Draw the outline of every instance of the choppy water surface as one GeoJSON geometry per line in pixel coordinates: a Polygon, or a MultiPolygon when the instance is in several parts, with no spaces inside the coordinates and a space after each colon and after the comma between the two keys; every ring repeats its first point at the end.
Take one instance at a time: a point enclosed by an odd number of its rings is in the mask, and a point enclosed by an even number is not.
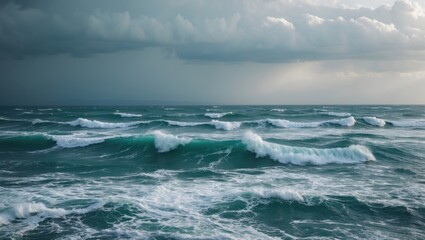
{"type": "Polygon", "coordinates": [[[338,239],[425,239],[425,106],[159,106],[155,107],[12,107],[0,109],[0,239],[112,239],[338,239]]]}

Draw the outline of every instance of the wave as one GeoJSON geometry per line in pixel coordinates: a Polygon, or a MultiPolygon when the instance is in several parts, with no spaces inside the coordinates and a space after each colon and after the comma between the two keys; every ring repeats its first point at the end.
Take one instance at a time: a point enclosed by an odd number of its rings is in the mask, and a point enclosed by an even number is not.
{"type": "Polygon", "coordinates": [[[234,113],[232,112],[226,112],[224,113],[205,113],[204,116],[212,118],[221,118],[227,115],[230,115],[234,113]]]}
{"type": "Polygon", "coordinates": [[[319,165],[334,163],[342,164],[345,163],[356,163],[375,160],[374,155],[366,147],[359,145],[355,145],[345,148],[322,149],[299,147],[292,147],[264,141],[259,135],[248,131],[244,136],[242,141],[246,146],[249,151],[256,153],[256,157],[269,157],[273,160],[283,163],[288,163],[296,165],[304,165],[308,164],[319,165]]]}
{"type": "Polygon", "coordinates": [[[287,110],[285,109],[281,109],[275,108],[277,109],[272,109],[269,111],[276,112],[283,112],[287,110]]]}
{"type": "Polygon", "coordinates": [[[64,148],[68,148],[85,147],[90,145],[95,144],[101,143],[108,139],[113,138],[113,136],[107,137],[80,137],[73,135],[49,135],[46,137],[50,138],[56,142],[57,146],[64,148]]]}
{"type": "Polygon", "coordinates": [[[71,214],[85,214],[100,208],[105,204],[100,202],[95,204],[91,205],[86,208],[76,208],[68,210],[61,208],[50,208],[46,207],[43,203],[25,203],[17,204],[7,210],[0,213],[0,226],[7,225],[18,219],[23,219],[28,218],[35,214],[37,214],[40,218],[39,220],[41,221],[47,218],[56,218],[65,216],[71,214]]]}
{"type": "Polygon", "coordinates": [[[345,112],[325,112],[323,113],[330,116],[345,117],[350,117],[351,115],[351,113],[345,112]]]}
{"type": "Polygon", "coordinates": [[[417,119],[413,120],[403,120],[395,121],[391,120],[385,120],[388,122],[392,125],[396,127],[425,127],[425,119],[417,119]]]}
{"type": "MultiPolygon", "coordinates": [[[[310,128],[319,127],[325,125],[332,124],[350,127],[355,125],[356,121],[353,117],[347,117],[349,118],[340,119],[336,119],[323,121],[311,122],[293,122],[288,120],[282,119],[268,119],[264,121],[267,122],[267,123],[280,128],[310,128]]],[[[265,122],[262,120],[260,120],[260,122],[265,122]]]]}
{"type": "Polygon", "coordinates": [[[44,109],[38,109],[38,111],[51,111],[55,110],[51,108],[48,108],[44,109]]]}
{"type": "Polygon", "coordinates": [[[66,122],[66,124],[68,124],[72,126],[79,126],[89,128],[104,128],[108,129],[117,128],[126,128],[134,126],[143,123],[143,121],[131,122],[121,123],[101,122],[103,121],[84,119],[86,118],[79,118],[75,120],[70,122],[66,122]]]}
{"type": "Polygon", "coordinates": [[[166,122],[170,125],[174,126],[189,127],[193,126],[210,125],[214,126],[216,129],[220,130],[224,130],[228,131],[236,129],[240,127],[242,123],[240,122],[227,122],[223,121],[213,120],[210,122],[187,122],[171,121],[167,120],[166,122]]]}
{"type": "Polygon", "coordinates": [[[232,130],[239,128],[241,126],[241,122],[223,122],[225,121],[212,120],[210,124],[214,126],[216,129],[229,131],[232,130]]]}
{"type": "Polygon", "coordinates": [[[301,202],[305,200],[304,199],[302,195],[296,191],[282,188],[281,189],[277,189],[261,188],[255,187],[253,188],[252,188],[247,191],[243,192],[244,193],[260,198],[267,198],[265,199],[272,198],[277,198],[288,201],[297,201],[301,202]]]}
{"type": "Polygon", "coordinates": [[[378,117],[364,117],[363,120],[367,123],[371,125],[380,127],[384,127],[386,124],[385,120],[377,118],[378,117]]]}
{"type": "Polygon", "coordinates": [[[184,145],[188,144],[191,140],[190,138],[180,137],[165,133],[161,131],[158,130],[151,133],[154,137],[155,146],[160,154],[161,153],[162,153],[170,151],[175,149],[180,145],[184,145]]]}
{"type": "Polygon", "coordinates": [[[142,117],[142,115],[140,114],[127,113],[115,112],[114,115],[119,115],[119,116],[128,118],[131,117],[142,117]]]}
{"type": "Polygon", "coordinates": [[[23,111],[25,109],[20,108],[16,108],[13,110],[19,111],[23,111]]]}

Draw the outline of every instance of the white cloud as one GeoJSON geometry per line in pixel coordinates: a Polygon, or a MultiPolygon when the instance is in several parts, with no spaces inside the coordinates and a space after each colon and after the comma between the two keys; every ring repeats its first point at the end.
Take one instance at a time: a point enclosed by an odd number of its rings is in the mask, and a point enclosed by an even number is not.
{"type": "Polygon", "coordinates": [[[290,22],[284,18],[279,18],[268,16],[267,16],[266,20],[272,23],[281,25],[286,28],[292,30],[296,29],[295,28],[293,24],[293,23],[290,22]]]}

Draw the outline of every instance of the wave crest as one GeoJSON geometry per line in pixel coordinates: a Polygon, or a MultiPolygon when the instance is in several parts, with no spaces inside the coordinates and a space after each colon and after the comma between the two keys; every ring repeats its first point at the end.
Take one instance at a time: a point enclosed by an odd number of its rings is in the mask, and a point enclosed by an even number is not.
{"type": "Polygon", "coordinates": [[[364,117],[363,120],[367,123],[371,125],[380,127],[384,127],[386,124],[385,120],[377,118],[378,117],[364,117]]]}
{"type": "Polygon", "coordinates": [[[313,122],[293,122],[288,120],[282,119],[270,119],[264,120],[268,123],[276,127],[283,128],[311,128],[318,127],[329,124],[334,124],[342,126],[350,127],[355,125],[356,121],[353,117],[349,117],[347,118],[330,120],[313,122]]]}
{"type": "Polygon", "coordinates": [[[126,128],[137,125],[143,122],[140,121],[136,122],[117,123],[105,122],[104,122],[96,120],[91,120],[83,118],[79,118],[75,120],[70,122],[66,123],[73,126],[79,126],[89,128],[104,128],[108,129],[117,128],[126,128]]]}
{"type": "Polygon", "coordinates": [[[205,113],[204,116],[212,118],[221,118],[227,115],[230,115],[234,113],[232,112],[226,112],[224,113],[205,113]]]}
{"type": "Polygon", "coordinates": [[[345,148],[319,149],[314,148],[296,147],[287,146],[274,143],[265,142],[259,135],[248,131],[244,136],[242,141],[246,146],[249,151],[256,153],[257,157],[265,157],[267,156],[276,161],[283,163],[289,163],[297,165],[305,165],[307,164],[320,165],[332,163],[337,163],[341,164],[346,163],[357,163],[366,161],[375,160],[374,155],[366,147],[359,145],[355,145],[345,148]]]}
{"type": "Polygon", "coordinates": [[[119,116],[128,118],[135,117],[142,117],[142,114],[126,113],[119,112],[115,112],[114,115],[119,115],[119,116]]]}
{"type": "Polygon", "coordinates": [[[167,134],[158,130],[151,133],[154,137],[155,147],[157,148],[158,152],[162,153],[170,151],[176,149],[180,145],[184,145],[188,144],[191,140],[190,138],[180,137],[169,134],[167,134]]]}

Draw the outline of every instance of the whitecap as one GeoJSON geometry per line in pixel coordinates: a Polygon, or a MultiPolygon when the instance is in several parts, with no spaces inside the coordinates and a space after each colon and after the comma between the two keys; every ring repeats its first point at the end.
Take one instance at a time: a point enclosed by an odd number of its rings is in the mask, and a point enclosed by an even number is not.
{"type": "Polygon", "coordinates": [[[333,124],[350,127],[354,125],[356,122],[354,118],[355,117],[347,117],[349,118],[337,119],[323,121],[309,122],[293,122],[288,120],[282,119],[267,119],[259,122],[266,122],[276,127],[283,128],[312,128],[317,127],[328,124],[333,124]]]}
{"type": "Polygon", "coordinates": [[[345,117],[350,117],[351,115],[351,113],[345,112],[325,112],[325,114],[330,116],[345,117]]]}
{"type": "Polygon", "coordinates": [[[276,112],[283,112],[287,110],[285,109],[281,109],[275,108],[277,109],[272,109],[269,111],[276,112]]]}
{"type": "Polygon", "coordinates": [[[150,133],[154,136],[155,146],[160,154],[161,153],[162,153],[170,151],[178,148],[178,146],[188,144],[191,140],[190,138],[180,137],[165,133],[161,131],[157,130],[150,133]]]}
{"type": "Polygon", "coordinates": [[[6,210],[0,213],[0,226],[7,225],[17,219],[23,219],[31,217],[34,214],[40,215],[40,221],[46,218],[56,218],[71,214],[84,214],[90,212],[103,206],[103,203],[97,203],[90,206],[86,208],[66,210],[62,208],[50,208],[46,207],[43,203],[37,203],[31,202],[33,203],[23,203],[17,204],[6,210]]]}
{"type": "Polygon", "coordinates": [[[50,138],[54,140],[59,147],[68,148],[85,147],[94,144],[102,143],[103,142],[107,139],[111,138],[113,137],[79,137],[72,135],[49,135],[50,138]]]}
{"type": "Polygon", "coordinates": [[[363,120],[367,123],[371,125],[380,127],[384,127],[386,124],[385,120],[375,117],[364,117],[363,120]]]}
{"type": "Polygon", "coordinates": [[[128,118],[131,117],[142,117],[142,115],[140,114],[129,113],[115,112],[114,115],[119,115],[119,116],[128,118]]]}
{"type": "Polygon", "coordinates": [[[227,115],[230,115],[234,113],[230,112],[226,112],[224,113],[205,113],[204,116],[212,118],[221,118],[227,115]]]}
{"type": "Polygon", "coordinates": [[[239,128],[241,126],[241,122],[229,122],[214,120],[212,120],[211,123],[216,129],[229,131],[232,130],[239,128]]]}
{"type": "Polygon", "coordinates": [[[113,123],[109,122],[104,122],[96,120],[91,120],[83,118],[79,118],[75,120],[70,122],[66,123],[73,126],[79,126],[89,128],[105,128],[109,129],[114,128],[126,128],[134,126],[143,123],[142,121],[132,122],[113,123]]]}
{"type": "Polygon", "coordinates": [[[425,119],[413,119],[411,120],[397,120],[399,121],[391,120],[385,120],[388,122],[392,124],[393,126],[398,127],[425,127],[425,119]]]}
{"type": "Polygon", "coordinates": [[[265,157],[267,156],[276,161],[283,163],[289,163],[297,165],[304,165],[308,164],[319,165],[334,163],[342,164],[345,163],[356,163],[375,160],[374,155],[365,146],[357,145],[353,145],[349,147],[343,148],[322,149],[287,146],[264,141],[259,135],[248,131],[244,136],[242,140],[249,151],[256,153],[257,157],[265,157]]]}

